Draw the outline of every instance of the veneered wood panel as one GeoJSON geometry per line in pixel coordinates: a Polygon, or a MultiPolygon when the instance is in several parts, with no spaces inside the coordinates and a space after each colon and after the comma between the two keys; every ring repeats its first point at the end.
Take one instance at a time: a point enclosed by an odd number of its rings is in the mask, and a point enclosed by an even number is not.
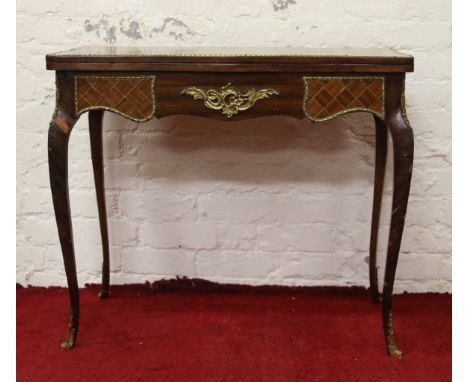
{"type": "Polygon", "coordinates": [[[154,88],[155,76],[96,76],[75,76],[75,113],[78,115],[89,110],[109,110],[136,121],[145,121],[151,119],[155,112],[155,93],[154,88]]]}
{"type": "Polygon", "coordinates": [[[316,77],[304,77],[304,112],[307,117],[314,121],[323,121],[339,115],[355,111],[365,111],[370,112],[384,119],[385,109],[385,103],[384,99],[385,95],[385,82],[383,77],[356,77],[318,76],[316,77]]]}

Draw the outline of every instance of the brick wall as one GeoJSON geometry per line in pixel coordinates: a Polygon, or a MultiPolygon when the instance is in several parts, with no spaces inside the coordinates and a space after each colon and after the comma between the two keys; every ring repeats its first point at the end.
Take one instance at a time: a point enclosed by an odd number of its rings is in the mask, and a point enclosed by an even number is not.
{"type": "MultiPolygon", "coordinates": [[[[105,171],[111,247],[112,283],[140,282],[178,276],[199,277],[220,282],[301,285],[368,285],[367,264],[372,196],[374,137],[372,118],[364,114],[353,114],[321,124],[281,117],[226,123],[185,116],[175,116],[138,124],[108,113],[105,117],[105,171]]],[[[83,45],[244,46],[390,47],[415,56],[415,72],[407,76],[407,109],[415,134],[415,157],[413,181],[395,291],[451,291],[451,1],[381,1],[298,0],[178,1],[163,1],[19,0],[17,8],[17,281],[24,285],[66,285],[48,182],[46,135],[54,104],[54,73],[46,71],[44,54],[83,45]]],[[[80,119],[70,139],[69,170],[74,231],[79,282],[100,282],[101,248],[86,118],[80,119]]],[[[390,209],[391,159],[386,183],[379,255],[380,272],[382,276],[390,209]]]]}

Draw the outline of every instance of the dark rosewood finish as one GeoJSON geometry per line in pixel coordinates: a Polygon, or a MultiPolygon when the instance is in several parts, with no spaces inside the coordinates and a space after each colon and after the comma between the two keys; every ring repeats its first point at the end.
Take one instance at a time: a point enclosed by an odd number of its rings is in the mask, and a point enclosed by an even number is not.
{"type": "Polygon", "coordinates": [[[370,290],[371,288],[372,299],[374,303],[380,303],[380,296],[378,290],[378,277],[376,261],[378,232],[382,199],[385,171],[388,147],[387,146],[387,137],[388,133],[386,125],[381,119],[374,116],[376,135],[375,145],[376,145],[375,169],[374,184],[374,194],[372,215],[370,247],[369,266],[370,290]]]}
{"type": "Polygon", "coordinates": [[[374,114],[376,134],[375,178],[369,261],[369,272],[372,300],[377,303],[382,299],[383,325],[388,354],[401,357],[394,340],[392,320],[392,294],[410,187],[413,157],[413,134],[406,115],[404,103],[405,73],[413,70],[413,58],[391,50],[345,50],[293,48],[234,49],[114,48],[83,48],[47,56],[47,69],[56,70],[57,99],[55,111],[50,125],[48,142],[50,181],[58,230],[70,295],[70,320],[68,337],[62,347],[67,350],[75,345],[79,322],[79,298],[70,210],[67,171],[68,140],[72,129],[81,114],[89,110],[89,124],[92,158],[103,249],[103,266],[101,299],[109,295],[109,245],[104,188],[102,145],[102,123],[104,110],[112,111],[136,121],[176,114],[190,114],[225,120],[235,120],[272,115],[283,115],[320,121],[355,111],[365,111],[374,114]],[[387,151],[387,136],[389,131],[393,144],[394,178],[392,214],[382,297],[378,290],[376,260],[377,242],[387,151]]]}
{"type": "Polygon", "coordinates": [[[91,153],[95,184],[102,242],[103,252],[102,277],[102,282],[101,291],[98,296],[102,299],[107,298],[109,294],[110,269],[109,258],[109,244],[105,196],[103,166],[103,143],[102,139],[103,133],[102,127],[103,115],[103,110],[93,110],[89,112],[89,128],[91,149],[91,153]]]}

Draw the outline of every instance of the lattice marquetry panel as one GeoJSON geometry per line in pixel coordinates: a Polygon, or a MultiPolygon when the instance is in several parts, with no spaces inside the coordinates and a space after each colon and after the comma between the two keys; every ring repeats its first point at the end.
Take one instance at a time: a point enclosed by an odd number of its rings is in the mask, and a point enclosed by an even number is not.
{"type": "Polygon", "coordinates": [[[324,77],[304,77],[305,88],[304,103],[303,108],[307,117],[314,121],[322,121],[330,119],[338,115],[354,111],[367,111],[375,114],[383,118],[385,109],[384,94],[384,77],[324,77]]]}
{"type": "Polygon", "coordinates": [[[88,110],[99,109],[110,110],[135,121],[146,121],[153,117],[155,110],[155,94],[154,90],[155,76],[116,77],[104,76],[100,77],[96,76],[77,76],[75,79],[75,111],[77,115],[88,110]]]}

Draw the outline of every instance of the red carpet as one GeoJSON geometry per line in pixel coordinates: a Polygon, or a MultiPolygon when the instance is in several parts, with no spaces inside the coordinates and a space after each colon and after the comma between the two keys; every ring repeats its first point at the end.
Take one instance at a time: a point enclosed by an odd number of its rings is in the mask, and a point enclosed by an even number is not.
{"type": "Polygon", "coordinates": [[[393,359],[386,355],[381,324],[381,306],[372,305],[365,289],[325,288],[287,289],[283,288],[213,288],[204,283],[194,291],[172,288],[170,284],[160,284],[157,292],[145,286],[133,287],[112,287],[112,296],[103,302],[97,298],[98,287],[89,287],[81,291],[81,325],[76,348],[70,351],[61,351],[60,344],[65,338],[68,313],[68,295],[66,289],[17,288],[17,381],[101,381],[224,382],[365,381],[451,381],[451,295],[423,294],[409,294],[394,296],[394,322],[398,343],[403,352],[403,360],[393,359]]]}

